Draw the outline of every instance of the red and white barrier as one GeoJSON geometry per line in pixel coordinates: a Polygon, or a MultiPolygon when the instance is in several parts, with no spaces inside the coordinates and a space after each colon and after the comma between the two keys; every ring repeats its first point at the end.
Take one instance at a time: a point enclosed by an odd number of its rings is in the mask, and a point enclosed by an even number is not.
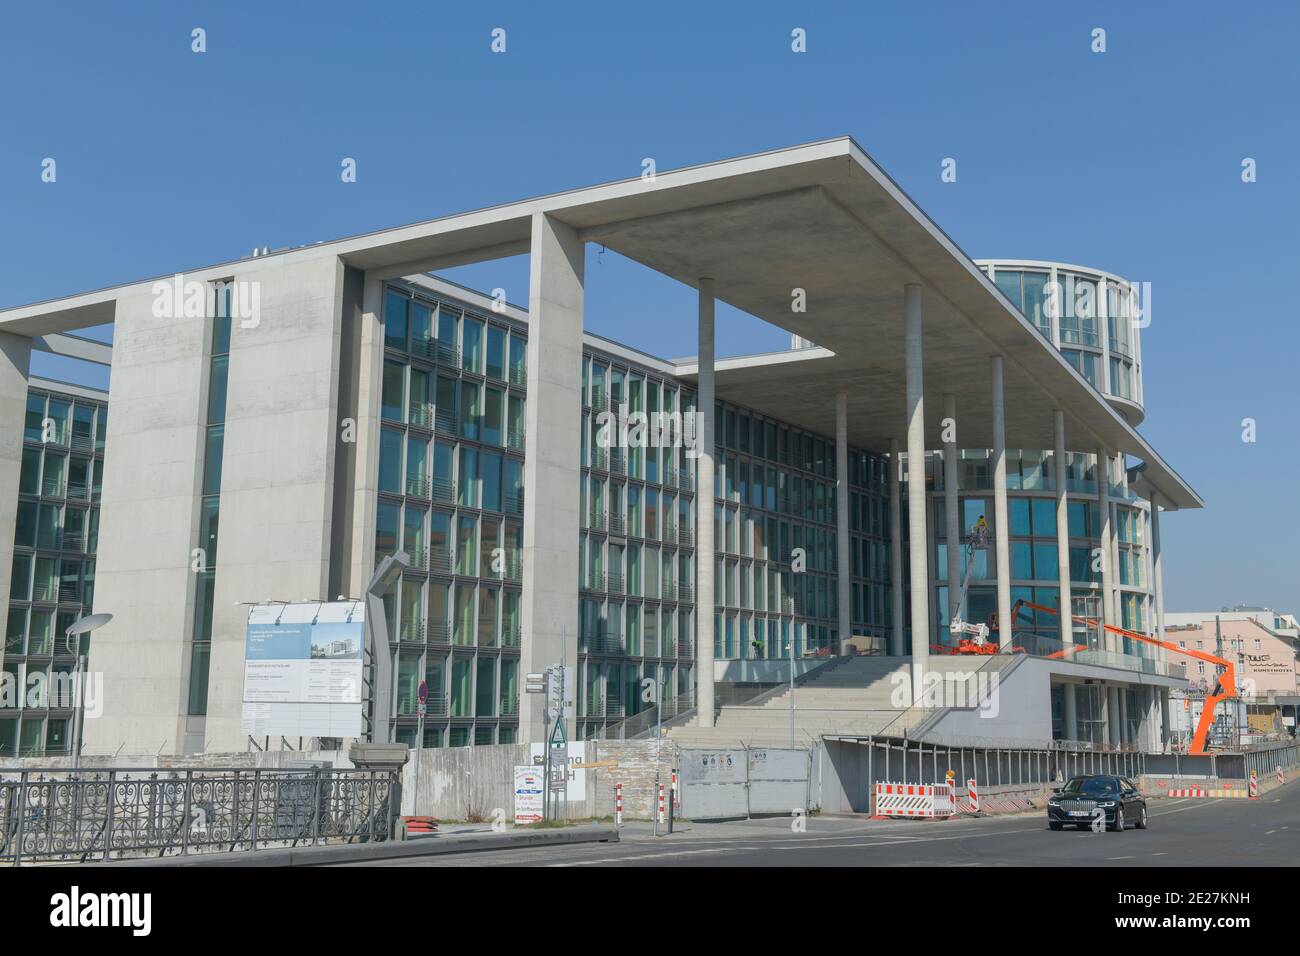
{"type": "Polygon", "coordinates": [[[1250,775],[1248,787],[1249,787],[1249,799],[1258,799],[1258,788],[1259,786],[1257,772],[1253,769],[1250,775]]]}
{"type": "Polygon", "coordinates": [[[975,778],[968,779],[968,796],[970,804],[970,812],[976,814],[980,813],[979,794],[978,796],[977,782],[975,778]]]}
{"type": "Polygon", "coordinates": [[[1250,792],[1246,789],[1238,787],[1228,788],[1210,788],[1193,787],[1189,788],[1170,788],[1166,795],[1171,798],[1199,798],[1222,799],[1244,799],[1250,797],[1250,792]]]}
{"type": "Polygon", "coordinates": [[[622,827],[623,818],[622,785],[620,782],[615,785],[615,821],[617,827],[622,827]]]}
{"type": "Polygon", "coordinates": [[[877,783],[875,795],[875,812],[876,816],[931,819],[950,817],[955,811],[951,788],[945,784],[936,785],[877,783]]]}
{"type": "Polygon", "coordinates": [[[1279,764],[1276,768],[1276,775],[1277,783],[1280,785],[1285,783],[1285,778],[1284,773],[1282,768],[1279,764]]]}
{"type": "Polygon", "coordinates": [[[666,822],[665,797],[665,791],[664,786],[661,782],[658,786],[658,819],[660,823],[666,822]]]}

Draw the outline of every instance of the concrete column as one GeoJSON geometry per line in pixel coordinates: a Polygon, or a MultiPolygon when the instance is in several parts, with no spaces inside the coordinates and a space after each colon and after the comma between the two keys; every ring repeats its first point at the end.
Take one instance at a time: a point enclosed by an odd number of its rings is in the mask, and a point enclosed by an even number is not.
{"type": "MultiPolygon", "coordinates": [[[[944,429],[953,440],[944,442],[944,494],[946,537],[946,555],[948,596],[947,617],[950,621],[956,612],[956,603],[959,598],[962,577],[961,562],[962,548],[958,485],[958,469],[957,465],[958,447],[956,432],[956,397],[950,393],[944,396],[944,429]]],[[[945,639],[941,633],[941,640],[945,639]]]]}
{"type": "Polygon", "coordinates": [[[1005,650],[1011,646],[1013,628],[1010,593],[1009,522],[1006,483],[1005,417],[1003,379],[1003,356],[993,355],[991,361],[993,445],[994,465],[994,520],[999,636],[1000,647],[1005,650]]]}
{"type": "MultiPolygon", "coordinates": [[[[1100,604],[1104,623],[1113,625],[1118,624],[1113,604],[1113,571],[1111,561],[1111,544],[1112,530],[1108,489],[1110,470],[1110,458],[1106,449],[1099,447],[1097,451],[1097,495],[1099,515],[1101,524],[1099,545],[1101,553],[1102,597],[1100,604]]],[[[1122,651],[1122,646],[1114,635],[1104,630],[1104,649],[1108,651],[1122,651]]],[[[1092,554],[1089,561],[1096,557],[1092,554]]]]}
{"type": "Polygon", "coordinates": [[[1160,730],[1161,734],[1158,749],[1163,751],[1171,735],[1170,690],[1166,687],[1158,688],[1160,715],[1160,730]]]}
{"type": "Polygon", "coordinates": [[[1120,741],[1123,744],[1129,744],[1133,742],[1133,737],[1129,726],[1128,703],[1128,697],[1126,689],[1117,690],[1117,694],[1119,705],[1120,741]]]}
{"type": "Polygon", "coordinates": [[[837,487],[836,492],[838,615],[838,631],[841,644],[852,637],[852,625],[850,531],[849,512],[850,508],[847,424],[847,393],[841,392],[836,395],[836,445],[837,487]]]}
{"type": "Polygon", "coordinates": [[[1116,724],[1116,707],[1112,705],[1111,697],[1113,689],[1102,685],[1100,699],[1102,724],[1101,731],[1103,740],[1115,743],[1116,724]]]}
{"type": "Polygon", "coordinates": [[[1065,740],[1078,740],[1076,685],[1072,683],[1065,683],[1062,685],[1063,691],[1063,717],[1064,721],[1063,734],[1065,740]]]}
{"type": "MultiPolygon", "coordinates": [[[[540,672],[553,663],[577,663],[578,603],[579,480],[580,434],[573,424],[581,420],[581,368],[584,297],[584,244],[574,228],[541,212],[532,217],[527,368],[526,440],[529,451],[524,468],[523,566],[521,672],[540,672]]],[[[520,742],[541,742],[546,734],[543,695],[523,695],[521,700],[520,742]]]]}
{"type": "Polygon", "coordinates": [[[1161,749],[1163,740],[1161,733],[1161,709],[1158,688],[1153,685],[1148,685],[1143,688],[1145,696],[1144,707],[1143,747],[1148,751],[1155,752],[1161,749]]]}
{"type": "Polygon", "coordinates": [[[892,627],[890,654],[901,657],[904,653],[904,617],[903,604],[901,526],[900,442],[896,439],[892,439],[889,467],[890,519],[891,533],[890,552],[892,627]]]}
{"type": "Polygon", "coordinates": [[[913,702],[922,699],[923,677],[928,661],[928,648],[931,631],[928,585],[927,524],[928,499],[925,482],[925,429],[923,377],[922,311],[922,286],[909,282],[904,290],[907,417],[910,599],[912,626],[912,672],[913,702]]]}
{"type": "Polygon", "coordinates": [[[1104,688],[1104,693],[1107,697],[1109,718],[1107,730],[1109,742],[1114,745],[1122,743],[1124,739],[1121,714],[1122,714],[1119,688],[1113,686],[1104,688]]]}
{"type": "Polygon", "coordinates": [[[1069,535],[1067,495],[1067,479],[1064,418],[1064,411],[1058,408],[1054,413],[1055,441],[1054,445],[1056,496],[1056,516],[1058,563],[1058,585],[1060,593],[1059,637],[1063,644],[1072,644],[1072,607],[1070,582],[1069,535]]]}
{"type": "Polygon", "coordinates": [[[1153,491],[1150,498],[1151,545],[1153,576],[1153,586],[1155,606],[1155,634],[1158,639],[1165,640],[1165,625],[1161,542],[1159,524],[1159,496],[1153,491]]]}
{"type": "Polygon", "coordinates": [[[696,620],[697,720],[700,727],[714,727],[714,641],[715,589],[714,516],[715,450],[714,433],[715,285],[713,278],[701,278],[698,282],[698,388],[697,407],[699,414],[696,504],[696,620]]]}
{"type": "MultiPolygon", "coordinates": [[[[3,545],[0,549],[0,607],[8,608],[21,467],[23,452],[23,436],[31,346],[31,338],[10,333],[0,333],[0,541],[3,545]]],[[[56,639],[62,641],[61,633],[56,639]]]]}

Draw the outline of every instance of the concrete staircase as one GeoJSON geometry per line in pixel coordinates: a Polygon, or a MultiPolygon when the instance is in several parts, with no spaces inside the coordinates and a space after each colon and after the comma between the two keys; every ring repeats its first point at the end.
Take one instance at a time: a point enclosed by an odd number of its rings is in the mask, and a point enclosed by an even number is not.
{"type": "MultiPolygon", "coordinates": [[[[823,734],[902,736],[938,714],[943,708],[898,706],[910,696],[911,660],[905,657],[865,656],[852,658],[811,677],[794,689],[794,745],[803,747],[823,734]]],[[[790,690],[786,689],[754,705],[723,706],[713,729],[700,728],[697,716],[687,724],[670,729],[666,735],[681,747],[764,746],[788,746],[790,742],[790,690]]],[[[990,662],[983,658],[931,656],[929,672],[971,672],[990,662]]]]}

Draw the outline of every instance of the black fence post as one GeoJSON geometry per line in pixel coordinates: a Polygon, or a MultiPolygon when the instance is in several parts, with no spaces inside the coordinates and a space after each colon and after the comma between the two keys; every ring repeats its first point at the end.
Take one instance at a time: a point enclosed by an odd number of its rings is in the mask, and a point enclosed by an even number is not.
{"type": "Polygon", "coordinates": [[[192,770],[187,769],[184,783],[182,849],[182,855],[187,855],[191,825],[192,801],[192,770]]]}
{"type": "Polygon", "coordinates": [[[117,772],[114,770],[109,772],[108,788],[106,801],[107,805],[104,832],[104,841],[103,860],[107,861],[110,857],[112,843],[115,814],[116,776],[117,772]]]}

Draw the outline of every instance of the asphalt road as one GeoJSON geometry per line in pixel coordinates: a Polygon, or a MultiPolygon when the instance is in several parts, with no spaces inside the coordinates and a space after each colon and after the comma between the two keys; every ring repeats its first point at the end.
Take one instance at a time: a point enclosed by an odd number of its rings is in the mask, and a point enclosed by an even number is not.
{"type": "Polygon", "coordinates": [[[739,866],[1126,866],[1262,866],[1295,865],[1300,859],[1300,781],[1264,795],[1260,800],[1157,799],[1149,803],[1150,828],[1123,832],[1049,831],[1044,813],[943,821],[869,821],[854,817],[815,817],[808,820],[805,833],[792,832],[790,821],[775,819],[737,823],[687,823],[671,836],[651,837],[645,824],[626,827],[622,842],[497,851],[405,860],[391,866],[739,866]]]}

